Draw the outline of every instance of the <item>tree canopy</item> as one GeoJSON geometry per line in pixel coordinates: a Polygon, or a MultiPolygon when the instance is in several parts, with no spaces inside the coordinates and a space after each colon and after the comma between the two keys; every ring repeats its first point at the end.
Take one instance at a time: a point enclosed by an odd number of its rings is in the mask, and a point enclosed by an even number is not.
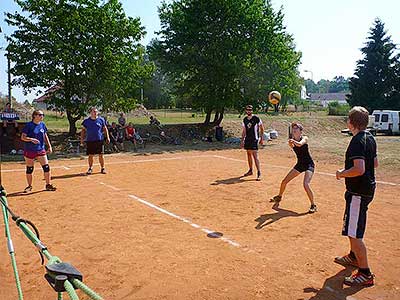
{"type": "Polygon", "coordinates": [[[15,64],[11,70],[15,78],[13,83],[23,87],[26,93],[36,87],[48,88],[57,85],[61,88],[51,97],[51,102],[59,108],[66,110],[70,125],[70,134],[74,134],[76,130],[75,122],[85,114],[90,106],[99,106],[106,110],[111,109],[122,109],[126,110],[135,106],[135,99],[131,98],[140,87],[144,78],[149,77],[153,70],[153,65],[144,61],[144,48],[138,43],[145,33],[138,18],[127,17],[124,12],[121,3],[117,0],[102,1],[98,0],[68,0],[52,1],[30,0],[16,0],[22,9],[22,13],[6,13],[7,24],[18,27],[8,39],[9,44],[7,48],[12,60],[15,64]]]}
{"type": "Polygon", "coordinates": [[[260,107],[268,103],[267,96],[270,90],[279,90],[286,98],[298,97],[301,83],[297,69],[300,62],[301,53],[295,51],[294,39],[285,30],[282,11],[274,12],[270,1],[258,0],[218,0],[214,1],[200,0],[180,0],[171,2],[164,1],[159,9],[161,28],[158,39],[149,47],[150,56],[174,82],[174,90],[178,98],[187,98],[194,108],[204,109],[206,113],[206,124],[210,121],[212,110],[216,113],[214,120],[218,124],[222,119],[225,108],[233,108],[242,109],[245,103],[251,103],[260,107]]]}
{"type": "Polygon", "coordinates": [[[342,76],[336,76],[331,80],[321,79],[316,83],[312,80],[309,79],[305,80],[305,84],[307,93],[334,93],[349,92],[349,79],[347,79],[342,76]]]}
{"type": "Polygon", "coordinates": [[[365,46],[361,50],[364,57],[358,61],[354,76],[350,80],[349,84],[351,93],[348,96],[348,101],[351,106],[359,105],[364,106],[371,111],[375,109],[400,109],[400,74],[399,70],[400,60],[399,54],[396,54],[396,46],[392,41],[390,37],[385,30],[384,24],[380,19],[376,19],[373,26],[370,30],[365,46]]]}

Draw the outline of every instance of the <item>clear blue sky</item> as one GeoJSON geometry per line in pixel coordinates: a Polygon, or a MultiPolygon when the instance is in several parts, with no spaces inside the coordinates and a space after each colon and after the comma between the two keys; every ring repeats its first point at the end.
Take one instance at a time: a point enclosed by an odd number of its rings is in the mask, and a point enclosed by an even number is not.
{"type": "MultiPolygon", "coordinates": [[[[294,36],[297,49],[303,53],[302,64],[299,69],[304,78],[310,78],[312,73],[305,73],[304,70],[312,70],[314,82],[322,78],[331,79],[335,76],[340,75],[347,77],[352,76],[357,60],[361,58],[360,50],[366,39],[370,27],[376,17],[381,18],[396,45],[400,43],[400,20],[399,16],[400,8],[400,0],[338,0],[334,1],[328,0],[271,0],[276,10],[282,6],[285,14],[285,22],[288,32],[294,36]]],[[[157,0],[122,0],[127,15],[140,18],[148,33],[142,43],[146,44],[155,36],[154,32],[160,28],[157,8],[161,2],[157,0]]],[[[0,12],[1,18],[0,22],[3,32],[0,36],[0,47],[5,47],[4,33],[9,34],[13,31],[4,22],[4,12],[14,11],[18,9],[13,0],[1,0],[0,12]]],[[[0,52],[0,92],[7,93],[6,76],[6,61],[4,57],[4,52],[0,52]]],[[[21,89],[14,87],[13,94],[20,101],[27,99],[32,100],[35,95],[23,96],[21,89]]]]}

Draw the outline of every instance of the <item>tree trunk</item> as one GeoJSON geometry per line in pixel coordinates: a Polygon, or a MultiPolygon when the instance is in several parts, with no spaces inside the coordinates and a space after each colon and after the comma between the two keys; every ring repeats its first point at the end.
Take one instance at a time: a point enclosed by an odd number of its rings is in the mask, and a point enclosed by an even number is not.
{"type": "Polygon", "coordinates": [[[76,121],[80,119],[80,116],[74,117],[72,113],[71,112],[67,110],[67,116],[69,124],[69,130],[68,135],[71,136],[75,136],[77,132],[76,121]]]}
{"type": "Polygon", "coordinates": [[[204,123],[205,125],[209,125],[210,123],[211,115],[212,111],[211,109],[207,109],[206,112],[206,117],[204,123]]]}
{"type": "Polygon", "coordinates": [[[220,113],[218,120],[217,119],[216,125],[220,125],[223,119],[224,115],[224,109],[222,109],[222,111],[220,113]]]}
{"type": "Polygon", "coordinates": [[[213,123],[216,123],[219,118],[220,114],[219,110],[217,109],[215,113],[215,114],[214,118],[213,123]]]}

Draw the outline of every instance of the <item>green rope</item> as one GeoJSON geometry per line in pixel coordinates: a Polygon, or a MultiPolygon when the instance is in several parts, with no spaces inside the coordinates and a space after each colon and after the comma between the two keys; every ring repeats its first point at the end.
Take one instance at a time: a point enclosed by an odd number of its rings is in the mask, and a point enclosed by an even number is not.
{"type": "MultiPolygon", "coordinates": [[[[8,241],[9,253],[11,257],[12,266],[18,294],[18,298],[19,300],[23,300],[23,295],[19,276],[18,271],[15,255],[11,238],[11,235],[9,227],[8,217],[8,213],[4,205],[0,205],[2,206],[2,210],[5,226],[5,233],[8,241]]],[[[1,198],[6,205],[8,205],[7,200],[5,196],[1,196],[1,198]]]]}
{"type": "Polygon", "coordinates": [[[79,297],[78,297],[72,284],[68,281],[68,280],[64,282],[64,287],[69,296],[70,299],[73,300],[79,300],[79,297]]]}
{"type": "Polygon", "coordinates": [[[15,255],[14,253],[11,253],[11,257],[12,265],[14,273],[14,275],[16,283],[18,294],[18,299],[23,300],[23,294],[22,289],[18,272],[15,255]]]}
{"type": "Polygon", "coordinates": [[[95,300],[103,300],[103,298],[92,290],[82,282],[77,279],[73,279],[72,282],[76,288],[78,288],[81,290],[92,299],[95,300]]]}
{"type": "Polygon", "coordinates": [[[63,295],[60,291],[58,294],[58,299],[56,300],[63,300],[63,295]]]}
{"type": "MultiPolygon", "coordinates": [[[[47,265],[51,265],[63,262],[58,257],[52,256],[33,231],[28,227],[26,223],[22,221],[23,222],[17,222],[18,226],[23,232],[26,236],[39,250],[48,260],[47,265]]],[[[93,300],[103,300],[103,298],[96,293],[82,282],[76,279],[71,279],[72,283],[68,281],[68,280],[64,282],[64,287],[69,296],[71,300],[80,300],[76,293],[74,287],[80,289],[93,300]]],[[[19,300],[23,300],[22,295],[18,273],[16,267],[16,263],[13,263],[13,267],[15,266],[14,272],[16,277],[17,286],[20,296],[19,300]]],[[[6,210],[2,204],[3,211],[3,215],[5,215],[6,225],[6,231],[9,238],[8,221],[8,215],[6,210]]],[[[62,294],[58,292],[58,299],[61,300],[62,298],[62,294]]],[[[1,196],[2,200],[4,200],[4,203],[7,203],[5,197],[1,196]]],[[[15,258],[12,254],[12,259],[16,260],[15,258]]]]}

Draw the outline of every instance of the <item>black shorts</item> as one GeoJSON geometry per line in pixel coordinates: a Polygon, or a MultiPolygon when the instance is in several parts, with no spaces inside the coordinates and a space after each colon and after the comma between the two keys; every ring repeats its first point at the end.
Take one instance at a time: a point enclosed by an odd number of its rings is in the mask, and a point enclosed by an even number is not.
{"type": "Polygon", "coordinates": [[[88,155],[103,154],[104,152],[104,142],[102,141],[89,141],[87,142],[86,143],[87,146],[86,153],[88,155]]]}
{"type": "Polygon", "coordinates": [[[307,171],[312,171],[310,172],[314,173],[315,166],[314,162],[302,163],[298,162],[294,167],[294,169],[301,173],[307,171]]]}
{"type": "Polygon", "coordinates": [[[373,196],[364,196],[356,195],[346,191],[345,196],[346,203],[346,207],[343,220],[343,224],[342,235],[354,238],[361,239],[363,238],[366,227],[367,216],[367,212],[369,203],[373,200],[373,196]]]}
{"type": "Polygon", "coordinates": [[[258,142],[259,144],[258,140],[245,140],[244,145],[244,149],[249,150],[258,150],[258,142]]]}

